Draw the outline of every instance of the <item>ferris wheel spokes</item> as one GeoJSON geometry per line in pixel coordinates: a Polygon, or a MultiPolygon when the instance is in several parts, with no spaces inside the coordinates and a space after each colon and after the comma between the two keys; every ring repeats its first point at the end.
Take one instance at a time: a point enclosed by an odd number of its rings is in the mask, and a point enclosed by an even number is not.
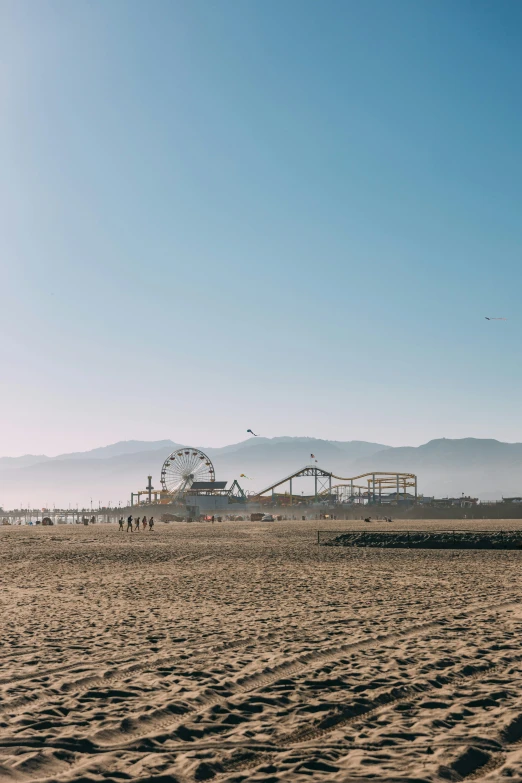
{"type": "Polygon", "coordinates": [[[164,462],[161,472],[161,482],[163,490],[175,497],[182,495],[189,489],[195,481],[215,481],[215,472],[211,461],[207,455],[198,448],[183,447],[171,453],[164,462]]]}

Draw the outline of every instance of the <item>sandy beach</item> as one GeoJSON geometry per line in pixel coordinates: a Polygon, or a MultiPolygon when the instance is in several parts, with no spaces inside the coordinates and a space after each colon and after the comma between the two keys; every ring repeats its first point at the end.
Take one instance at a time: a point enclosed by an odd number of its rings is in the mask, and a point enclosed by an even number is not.
{"type": "MultiPolygon", "coordinates": [[[[397,781],[522,780],[522,551],[416,551],[317,547],[315,530],[329,526],[323,522],[244,523],[157,525],[155,531],[126,534],[111,526],[0,529],[0,562],[2,647],[0,651],[0,780],[21,781],[230,781],[397,781]]],[[[410,522],[394,525],[406,529],[451,527],[451,522],[410,522]]],[[[480,520],[480,528],[515,528],[519,521],[480,520]]],[[[336,522],[330,528],[354,528],[359,523],[336,522]]]]}

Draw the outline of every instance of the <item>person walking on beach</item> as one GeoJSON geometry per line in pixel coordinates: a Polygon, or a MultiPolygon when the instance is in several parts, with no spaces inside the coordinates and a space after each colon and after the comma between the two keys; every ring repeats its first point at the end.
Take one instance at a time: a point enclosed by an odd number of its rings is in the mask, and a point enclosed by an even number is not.
{"type": "Polygon", "coordinates": [[[154,522],[153,517],[151,516],[148,523],[149,527],[149,531],[151,531],[153,530],[154,522]]]}
{"type": "Polygon", "coordinates": [[[121,531],[123,531],[124,522],[124,518],[123,517],[120,517],[119,521],[118,519],[119,529],[121,531]]]}
{"type": "Polygon", "coordinates": [[[147,527],[147,518],[145,515],[142,520],[142,527],[144,531],[147,527]]]}
{"type": "Polygon", "coordinates": [[[130,514],[127,520],[127,532],[133,532],[132,522],[133,520],[132,514],[131,516],[130,514]]]}
{"type": "Polygon", "coordinates": [[[135,531],[138,531],[139,533],[140,525],[140,517],[137,517],[135,521],[135,531]]]}

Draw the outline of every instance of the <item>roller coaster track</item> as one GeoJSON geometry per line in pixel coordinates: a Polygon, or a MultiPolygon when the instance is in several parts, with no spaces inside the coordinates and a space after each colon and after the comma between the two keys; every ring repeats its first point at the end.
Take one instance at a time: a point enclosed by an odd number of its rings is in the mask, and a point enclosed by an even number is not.
{"type": "Polygon", "coordinates": [[[400,483],[402,488],[409,486],[416,486],[416,475],[411,473],[390,472],[382,471],[374,471],[365,473],[352,477],[342,477],[315,465],[307,465],[295,472],[281,479],[255,494],[249,497],[256,498],[261,496],[268,492],[272,491],[284,484],[291,481],[295,478],[306,477],[319,477],[330,480],[335,479],[343,483],[322,490],[317,495],[325,495],[333,489],[342,487],[348,484],[354,489],[361,487],[353,482],[363,479],[379,484],[381,487],[392,489],[400,483]]]}

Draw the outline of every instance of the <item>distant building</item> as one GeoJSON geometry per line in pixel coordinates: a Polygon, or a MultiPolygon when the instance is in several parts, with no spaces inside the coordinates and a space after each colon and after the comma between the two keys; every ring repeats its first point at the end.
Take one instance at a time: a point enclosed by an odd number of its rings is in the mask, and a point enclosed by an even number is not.
{"type": "MultiPolygon", "coordinates": [[[[390,503],[403,502],[408,502],[412,503],[418,501],[418,497],[413,494],[408,492],[400,491],[399,493],[393,492],[379,497],[378,502],[382,504],[390,503]]],[[[363,497],[368,498],[368,493],[364,493],[363,497]]],[[[370,503],[372,499],[370,494],[370,503]]]]}
{"type": "Polygon", "coordinates": [[[442,506],[451,506],[470,507],[478,505],[478,498],[473,498],[469,496],[464,496],[456,498],[447,498],[433,499],[432,504],[442,506]]]}
{"type": "Polygon", "coordinates": [[[226,489],[227,481],[202,481],[193,483],[185,496],[186,508],[189,515],[195,517],[206,514],[213,514],[216,512],[227,512],[231,503],[246,502],[246,495],[236,480],[233,482],[229,489],[226,489]]]}

